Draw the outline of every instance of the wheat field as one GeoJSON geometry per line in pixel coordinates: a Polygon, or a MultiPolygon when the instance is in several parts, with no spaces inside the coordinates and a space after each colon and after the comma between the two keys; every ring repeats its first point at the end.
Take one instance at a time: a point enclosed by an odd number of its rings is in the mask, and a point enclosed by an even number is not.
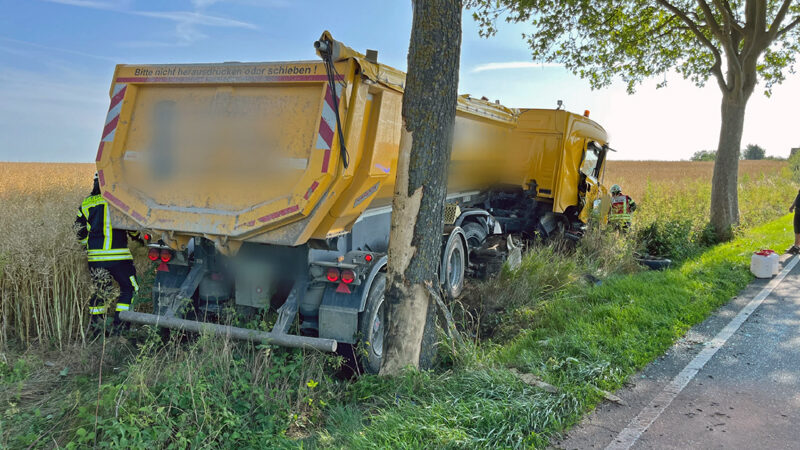
{"type": "MultiPolygon", "coordinates": [[[[694,182],[711,183],[714,162],[708,161],[615,161],[611,159],[607,164],[604,181],[609,186],[616,183],[621,185],[625,193],[635,198],[640,198],[644,195],[648,185],[669,186],[685,186],[694,182]]],[[[739,172],[740,180],[744,183],[755,178],[780,176],[788,168],[787,161],[765,160],[739,162],[739,172]]]]}
{"type": "MultiPolygon", "coordinates": [[[[667,161],[616,161],[610,160],[603,181],[606,186],[617,184],[636,201],[639,207],[634,217],[634,225],[642,226],[661,220],[680,220],[691,222],[698,231],[707,223],[710,209],[711,181],[714,162],[667,161]]],[[[740,224],[744,229],[777,218],[786,213],[800,186],[792,178],[788,163],[784,161],[763,160],[759,161],[739,161],[739,202],[740,224]]]]}
{"type": "MultiPolygon", "coordinates": [[[[73,223],[80,201],[90,193],[94,164],[38,163],[0,163],[0,302],[0,348],[12,341],[26,345],[38,343],[61,348],[72,343],[84,341],[87,321],[86,308],[91,288],[87,271],[84,252],[75,239],[73,223]]],[[[659,220],[689,220],[700,228],[707,221],[712,163],[698,162],[664,162],[610,161],[604,180],[605,184],[619,183],[640,205],[635,217],[635,226],[659,220]]],[[[795,194],[795,184],[792,180],[785,161],[742,161],[741,168],[740,206],[743,225],[748,227],[780,216],[785,213],[795,194]]],[[[147,262],[140,249],[134,251],[139,258],[140,275],[147,262]]]]}

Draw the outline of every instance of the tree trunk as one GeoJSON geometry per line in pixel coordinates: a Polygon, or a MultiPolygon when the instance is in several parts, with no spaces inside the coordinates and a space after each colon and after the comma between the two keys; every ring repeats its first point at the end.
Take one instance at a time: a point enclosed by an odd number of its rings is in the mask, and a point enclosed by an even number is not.
{"type": "Polygon", "coordinates": [[[724,92],[721,108],[721,125],[718,149],[713,172],[710,217],[710,221],[719,239],[726,240],[731,237],[732,226],[737,225],[739,221],[738,202],[738,166],[747,96],[743,94],[724,92]]]}
{"type": "Polygon", "coordinates": [[[461,0],[413,0],[413,19],[408,58],[408,69],[402,112],[404,127],[401,138],[392,214],[386,297],[386,325],[381,375],[395,375],[408,366],[419,367],[421,343],[432,291],[439,289],[438,273],[440,261],[444,203],[456,108],[461,37],[461,0]]]}

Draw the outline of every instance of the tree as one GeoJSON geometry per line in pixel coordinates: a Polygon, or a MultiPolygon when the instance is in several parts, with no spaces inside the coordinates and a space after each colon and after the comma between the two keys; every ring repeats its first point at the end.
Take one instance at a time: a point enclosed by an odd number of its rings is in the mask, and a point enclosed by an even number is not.
{"type": "Polygon", "coordinates": [[[426,322],[431,326],[433,298],[439,285],[438,273],[448,168],[456,110],[461,38],[461,0],[414,0],[412,28],[408,56],[408,70],[402,108],[403,125],[392,211],[386,301],[386,326],[381,375],[395,375],[409,365],[419,367],[421,343],[426,322]]]}
{"type": "Polygon", "coordinates": [[[765,94],[770,95],[772,86],[784,80],[786,67],[791,68],[800,49],[798,26],[800,22],[800,4],[795,0],[608,0],[603,2],[580,0],[468,0],[467,6],[475,9],[474,16],[481,26],[481,34],[488,37],[496,32],[496,20],[502,15],[510,22],[526,22],[532,25],[532,33],[523,35],[531,49],[534,59],[562,63],[577,75],[588,79],[593,88],[607,86],[617,74],[626,83],[630,93],[644,79],[675,70],[701,87],[712,77],[722,92],[720,133],[712,183],[710,220],[720,237],[728,237],[731,225],[738,223],[738,162],[746,105],[760,78],[765,82],[765,94]]]}
{"type": "Polygon", "coordinates": [[[753,144],[748,144],[743,153],[743,159],[748,160],[760,160],[764,159],[766,154],[765,149],[757,145],[753,144]]]}
{"type": "Polygon", "coordinates": [[[716,150],[700,150],[692,154],[691,161],[714,161],[716,158],[716,150]]]}

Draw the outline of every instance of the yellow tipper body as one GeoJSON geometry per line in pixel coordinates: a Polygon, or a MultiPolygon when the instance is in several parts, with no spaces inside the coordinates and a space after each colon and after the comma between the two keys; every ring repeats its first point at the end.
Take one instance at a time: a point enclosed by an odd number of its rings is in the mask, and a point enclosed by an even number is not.
{"type": "MultiPolygon", "coordinates": [[[[152,230],[163,233],[166,243],[185,242],[191,236],[205,236],[223,247],[245,241],[292,246],[345,233],[366,209],[391,205],[402,126],[401,110],[405,73],[369,60],[337,42],[335,97],[323,61],[178,65],[117,65],[111,89],[111,103],[96,160],[104,197],[124,214],[114,213],[114,222],[123,228],[152,230]]],[[[459,98],[449,184],[450,192],[479,191],[497,184],[527,186],[534,180],[542,198],[553,201],[555,213],[576,202],[580,161],[588,139],[605,144],[605,132],[594,122],[561,110],[513,110],[491,102],[463,96],[459,98]]]]}

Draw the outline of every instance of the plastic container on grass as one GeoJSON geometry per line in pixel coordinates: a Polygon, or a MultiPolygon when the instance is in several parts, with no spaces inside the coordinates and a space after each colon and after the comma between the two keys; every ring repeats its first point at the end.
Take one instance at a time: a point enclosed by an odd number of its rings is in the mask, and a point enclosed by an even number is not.
{"type": "Polygon", "coordinates": [[[779,257],[775,251],[768,249],[764,249],[753,253],[751,260],[750,271],[758,278],[770,278],[777,274],[779,270],[779,257]]]}

